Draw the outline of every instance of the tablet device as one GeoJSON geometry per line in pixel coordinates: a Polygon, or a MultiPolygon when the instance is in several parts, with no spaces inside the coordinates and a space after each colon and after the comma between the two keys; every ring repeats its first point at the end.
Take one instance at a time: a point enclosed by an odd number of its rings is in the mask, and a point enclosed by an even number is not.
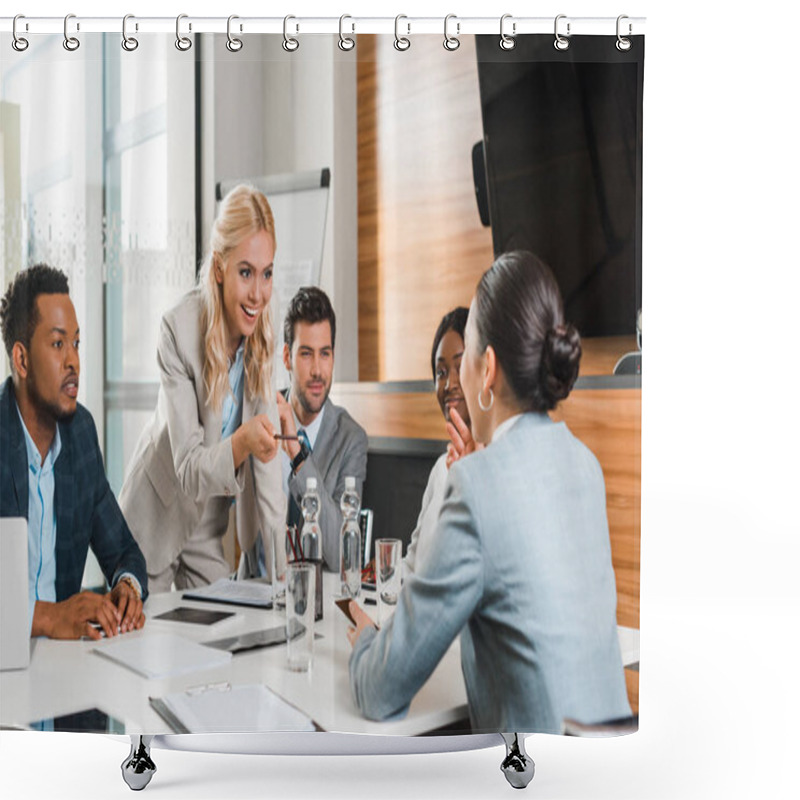
{"type": "Polygon", "coordinates": [[[45,719],[29,723],[26,727],[31,730],[39,731],[82,732],[124,734],[126,729],[123,723],[97,708],[92,708],[53,718],[45,719]]]}
{"type": "Polygon", "coordinates": [[[154,620],[161,620],[203,625],[212,625],[236,615],[232,612],[222,611],[188,607],[179,607],[153,617],[154,620]]]}
{"type": "MultiPolygon", "coordinates": [[[[230,652],[234,654],[250,650],[282,644],[287,641],[287,625],[280,625],[274,627],[237,636],[225,638],[205,643],[207,646],[230,652]]],[[[298,620],[294,619],[290,623],[290,638],[294,639],[306,629],[298,620]]],[[[315,639],[321,637],[315,634],[315,639]]]]}

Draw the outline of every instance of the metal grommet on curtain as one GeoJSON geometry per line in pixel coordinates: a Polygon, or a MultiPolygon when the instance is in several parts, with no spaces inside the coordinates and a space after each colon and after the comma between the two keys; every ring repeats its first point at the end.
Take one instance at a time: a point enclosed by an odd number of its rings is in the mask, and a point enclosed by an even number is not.
{"type": "MultiPolygon", "coordinates": [[[[632,46],[631,40],[621,35],[621,21],[625,19],[629,19],[627,15],[621,15],[617,18],[616,29],[617,40],[615,45],[618,50],[622,52],[627,52],[632,46]]],[[[632,32],[632,26],[629,22],[628,27],[629,36],[632,32]]]]}
{"type": "MultiPolygon", "coordinates": [[[[123,17],[122,30],[122,36],[121,47],[126,51],[131,52],[137,49],[139,44],[138,40],[136,38],[128,36],[127,31],[127,23],[129,19],[133,19],[135,15],[128,14],[123,17]]],[[[138,30],[138,26],[136,26],[136,30],[138,30]]]]}
{"type": "MultiPolygon", "coordinates": [[[[401,37],[399,34],[399,23],[401,19],[407,19],[406,15],[400,14],[395,19],[394,33],[395,37],[394,46],[397,51],[407,51],[411,45],[410,40],[406,37],[401,37]]],[[[410,24],[407,22],[407,33],[410,34],[410,24]]]]}
{"type": "Polygon", "coordinates": [[[450,19],[457,19],[456,14],[449,14],[445,17],[444,24],[444,36],[443,47],[450,52],[457,50],[460,46],[460,39],[457,38],[460,34],[460,22],[456,23],[456,36],[450,36],[448,32],[448,24],[450,19]]]}
{"type": "Polygon", "coordinates": [[[17,31],[17,22],[21,19],[25,19],[24,15],[19,14],[13,17],[12,34],[13,38],[12,45],[13,49],[20,53],[24,51],[29,47],[29,42],[26,38],[18,36],[17,31]]]}
{"type": "MultiPolygon", "coordinates": [[[[64,17],[64,36],[63,47],[68,51],[72,52],[78,49],[80,42],[77,38],[69,35],[68,30],[68,23],[71,18],[74,19],[77,15],[69,13],[64,17]]],[[[76,29],[79,29],[79,24],[76,29]]]]}
{"type": "MultiPolygon", "coordinates": [[[[339,20],[339,39],[338,46],[343,51],[349,51],[353,49],[356,43],[354,39],[344,36],[343,28],[343,24],[346,19],[353,19],[349,14],[343,14],[339,20]]],[[[351,22],[351,32],[355,32],[355,24],[351,22]]]]}
{"type": "Polygon", "coordinates": [[[559,20],[568,18],[564,14],[560,14],[555,17],[554,28],[554,37],[555,35],[554,45],[555,49],[562,51],[566,51],[570,45],[569,36],[572,34],[570,30],[571,26],[569,22],[567,24],[567,36],[565,37],[560,34],[558,29],[559,27],[559,20]]]}
{"type": "MultiPolygon", "coordinates": [[[[298,39],[288,35],[288,24],[289,20],[296,20],[296,16],[288,15],[284,17],[283,30],[283,34],[284,40],[282,44],[283,49],[288,52],[295,52],[299,47],[299,43],[298,39]]],[[[299,33],[299,24],[295,22],[296,33],[299,33]]]]}
{"type": "Polygon", "coordinates": [[[242,40],[232,35],[231,30],[231,25],[232,21],[240,18],[236,15],[232,15],[228,17],[227,24],[227,37],[226,48],[231,52],[237,52],[242,49],[243,45],[242,40]]]}
{"type": "Polygon", "coordinates": [[[499,44],[500,48],[507,51],[514,49],[516,42],[514,37],[516,36],[516,23],[512,21],[512,32],[511,36],[507,35],[504,30],[505,20],[513,18],[511,14],[503,14],[500,20],[500,37],[499,44]]]}
{"type": "MultiPolygon", "coordinates": [[[[177,49],[184,52],[190,49],[192,45],[192,41],[186,36],[181,35],[180,26],[181,19],[189,18],[187,14],[179,14],[176,19],[176,38],[175,45],[177,49]]],[[[191,31],[191,23],[189,28],[191,31]]]]}

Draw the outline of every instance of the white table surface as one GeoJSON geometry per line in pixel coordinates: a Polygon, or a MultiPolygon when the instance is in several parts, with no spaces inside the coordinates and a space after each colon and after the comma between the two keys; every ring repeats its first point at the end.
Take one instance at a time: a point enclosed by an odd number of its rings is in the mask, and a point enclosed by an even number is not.
{"type": "MultiPolygon", "coordinates": [[[[226,682],[232,684],[263,683],[311,717],[324,730],[341,732],[400,735],[416,735],[450,724],[469,716],[457,640],[413,701],[405,719],[379,723],[363,719],[353,701],[349,685],[348,661],[351,649],[346,637],[349,622],[333,603],[339,577],[329,572],[324,575],[324,618],[315,624],[314,665],[309,673],[291,673],[286,666],[286,644],[236,654],[227,665],[173,677],[148,680],[125,667],[90,652],[99,644],[92,641],[59,641],[42,638],[32,640],[31,665],[25,670],[0,672],[0,725],[18,726],[95,707],[124,723],[126,733],[172,733],[170,728],[152,708],[148,699],[206,684],[226,682]]],[[[286,612],[184,600],[179,592],[151,595],[144,606],[147,620],[143,629],[123,636],[146,638],[156,633],[170,632],[201,643],[284,624],[286,612]],[[180,605],[236,612],[237,617],[209,626],[154,620],[155,616],[180,605]]],[[[367,604],[364,609],[374,617],[377,608],[367,604]]]]}
{"type": "MultiPolygon", "coordinates": [[[[338,575],[325,573],[324,618],[315,624],[316,638],[312,670],[307,673],[291,673],[286,666],[286,644],[236,654],[227,665],[151,681],[124,667],[91,652],[98,644],[92,641],[60,641],[41,638],[32,640],[31,665],[25,670],[0,672],[0,725],[19,728],[39,720],[96,708],[124,723],[126,733],[173,733],[170,728],[151,706],[148,699],[207,684],[227,682],[233,685],[263,683],[312,718],[325,731],[406,736],[424,733],[452,724],[469,716],[460,662],[459,644],[457,639],[412,702],[407,716],[400,721],[374,722],[362,718],[353,701],[349,685],[348,661],[351,649],[345,634],[349,623],[332,602],[338,587],[338,575]]],[[[184,600],[179,592],[151,595],[144,608],[148,618],[143,629],[123,636],[146,638],[158,633],[170,632],[201,643],[284,624],[284,610],[266,610],[184,600]],[[209,626],[154,620],[155,616],[180,605],[236,612],[237,617],[209,626]]],[[[620,643],[625,665],[638,661],[638,631],[620,627],[620,643]]],[[[368,604],[364,609],[374,617],[377,608],[368,604]]]]}

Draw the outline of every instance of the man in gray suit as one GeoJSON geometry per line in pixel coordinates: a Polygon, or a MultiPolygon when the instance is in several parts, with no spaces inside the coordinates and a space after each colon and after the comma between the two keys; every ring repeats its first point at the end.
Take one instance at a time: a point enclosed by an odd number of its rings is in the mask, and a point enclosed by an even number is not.
{"type": "MultiPolygon", "coordinates": [[[[292,381],[286,397],[278,396],[278,409],[283,435],[298,436],[298,440],[286,439],[281,453],[284,487],[288,497],[287,524],[303,525],[299,509],[308,478],[316,478],[321,507],[319,521],[322,534],[322,555],[326,569],[339,571],[341,515],[339,504],[347,476],[353,476],[360,496],[366,475],[368,436],[344,409],[333,404],[329,398],[333,375],[336,317],[327,294],[317,287],[302,287],[291,300],[285,319],[283,361],[292,381]]],[[[258,567],[254,563],[255,552],[251,550],[243,559],[241,574],[264,574],[263,556],[258,552],[258,567]]]]}

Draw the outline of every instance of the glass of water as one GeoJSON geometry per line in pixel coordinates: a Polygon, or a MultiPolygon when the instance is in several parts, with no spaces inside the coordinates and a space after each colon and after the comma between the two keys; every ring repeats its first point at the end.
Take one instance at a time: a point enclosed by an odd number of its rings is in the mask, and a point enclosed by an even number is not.
{"type": "Polygon", "coordinates": [[[389,620],[396,607],[401,588],[401,568],[402,542],[397,539],[378,539],[376,543],[376,584],[378,599],[378,623],[381,627],[389,620]]]}
{"type": "Polygon", "coordinates": [[[287,564],[285,600],[286,604],[287,648],[288,666],[290,670],[304,672],[310,669],[313,657],[316,581],[316,566],[309,562],[295,562],[287,564]]]}

